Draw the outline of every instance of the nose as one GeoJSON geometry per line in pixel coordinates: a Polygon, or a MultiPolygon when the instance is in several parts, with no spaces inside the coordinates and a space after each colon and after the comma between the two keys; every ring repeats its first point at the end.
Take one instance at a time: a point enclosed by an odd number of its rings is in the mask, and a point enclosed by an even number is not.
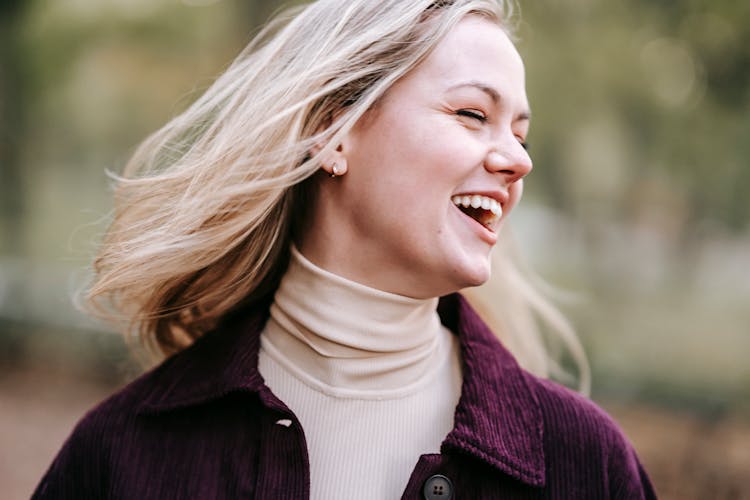
{"type": "Polygon", "coordinates": [[[533,166],[530,157],[521,144],[514,140],[515,145],[500,150],[496,149],[491,150],[487,155],[485,162],[485,168],[492,173],[498,173],[504,176],[507,185],[511,184],[521,179],[531,171],[533,166]]]}

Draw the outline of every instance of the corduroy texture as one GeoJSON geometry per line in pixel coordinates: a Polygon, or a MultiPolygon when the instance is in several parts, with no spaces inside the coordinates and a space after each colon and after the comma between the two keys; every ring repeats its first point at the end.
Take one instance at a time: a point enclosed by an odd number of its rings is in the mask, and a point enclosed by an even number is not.
{"type": "MultiPolygon", "coordinates": [[[[294,414],[267,388],[257,370],[259,334],[268,315],[268,303],[240,317],[229,318],[219,328],[106,400],[82,419],[40,483],[32,498],[216,499],[300,500],[309,497],[309,468],[305,435],[294,414]],[[284,419],[292,421],[289,427],[276,422],[284,419]]],[[[454,427],[442,444],[441,453],[414,457],[416,463],[402,499],[421,499],[424,482],[435,474],[445,475],[453,482],[454,499],[613,499],[632,500],[657,498],[632,448],[615,423],[592,402],[552,382],[539,379],[522,370],[458,293],[440,299],[439,311],[443,324],[459,336],[462,351],[464,379],[454,427]]]]}

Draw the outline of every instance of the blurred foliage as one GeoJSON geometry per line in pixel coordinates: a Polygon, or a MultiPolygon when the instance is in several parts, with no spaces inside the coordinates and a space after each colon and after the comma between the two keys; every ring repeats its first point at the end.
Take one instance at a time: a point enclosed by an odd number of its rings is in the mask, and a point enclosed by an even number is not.
{"type": "Polygon", "coordinates": [[[678,239],[699,236],[694,227],[715,226],[734,232],[747,231],[750,218],[750,169],[746,168],[750,150],[750,54],[750,3],[728,0],[715,2],[677,1],[623,1],[601,2],[579,0],[524,3],[520,48],[527,58],[531,100],[538,113],[534,132],[543,138],[543,147],[535,151],[537,161],[544,166],[535,182],[560,209],[576,209],[576,216],[588,216],[592,211],[606,209],[628,222],[670,224],[662,230],[675,232],[678,239]]]}
{"type": "MultiPolygon", "coordinates": [[[[596,387],[610,391],[635,390],[641,396],[713,407],[750,400],[749,334],[750,314],[750,168],[750,3],[731,0],[629,0],[544,0],[523,2],[517,45],[526,62],[528,91],[534,115],[530,141],[536,168],[527,181],[527,198],[515,218],[516,231],[531,261],[551,280],[588,297],[583,303],[567,307],[593,359],[596,387]]],[[[119,170],[136,144],[188,104],[225,67],[282,2],[234,0],[113,0],[105,3],[92,0],[19,0],[0,3],[0,262],[0,319],[0,338],[19,346],[19,324],[45,325],[71,336],[70,330],[100,328],[77,315],[66,299],[78,279],[70,273],[86,265],[112,199],[104,169],[119,170]],[[13,335],[1,329],[8,324],[14,324],[13,335]]]]}

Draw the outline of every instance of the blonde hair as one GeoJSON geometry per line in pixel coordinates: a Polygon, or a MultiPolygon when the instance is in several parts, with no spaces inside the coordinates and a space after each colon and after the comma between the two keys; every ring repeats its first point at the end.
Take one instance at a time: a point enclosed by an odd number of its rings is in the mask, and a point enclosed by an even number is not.
{"type": "MultiPolygon", "coordinates": [[[[135,333],[150,349],[163,357],[177,352],[214,327],[221,318],[235,309],[269,300],[285,270],[295,222],[304,209],[306,182],[321,166],[321,161],[395,82],[420,63],[455,24],[469,14],[481,15],[506,29],[511,9],[500,0],[322,0],[286,12],[267,25],[200,99],[141,144],[117,181],[114,218],[94,262],[94,278],[87,296],[93,313],[123,323],[126,331],[135,333]]],[[[550,371],[543,344],[531,321],[523,324],[502,318],[519,318],[535,310],[558,326],[564,325],[541,298],[502,257],[493,281],[516,284],[512,314],[500,315],[499,329],[523,365],[544,376],[550,371]]],[[[501,296],[492,299],[507,305],[501,296]]]]}

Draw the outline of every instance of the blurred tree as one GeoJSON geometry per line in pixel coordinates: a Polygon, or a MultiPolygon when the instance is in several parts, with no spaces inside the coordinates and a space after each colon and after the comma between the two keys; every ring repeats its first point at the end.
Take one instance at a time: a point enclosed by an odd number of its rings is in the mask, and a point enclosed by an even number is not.
{"type": "Polygon", "coordinates": [[[529,92],[536,117],[532,131],[533,155],[538,167],[529,186],[531,195],[538,188],[548,202],[582,220],[613,216],[635,224],[652,221],[639,210],[669,215],[679,226],[676,234],[683,238],[704,237],[697,227],[718,227],[740,234],[750,229],[750,203],[746,202],[750,189],[750,171],[747,167],[750,145],[750,39],[750,2],[681,0],[591,2],[587,1],[563,2],[548,0],[524,3],[520,47],[526,58],[529,75],[529,92]]]}
{"type": "Polygon", "coordinates": [[[0,3],[0,254],[21,255],[24,243],[24,207],[22,166],[20,162],[19,154],[25,127],[24,99],[25,101],[26,78],[24,52],[18,28],[23,25],[23,19],[30,2],[26,0],[6,0],[0,3]]]}

